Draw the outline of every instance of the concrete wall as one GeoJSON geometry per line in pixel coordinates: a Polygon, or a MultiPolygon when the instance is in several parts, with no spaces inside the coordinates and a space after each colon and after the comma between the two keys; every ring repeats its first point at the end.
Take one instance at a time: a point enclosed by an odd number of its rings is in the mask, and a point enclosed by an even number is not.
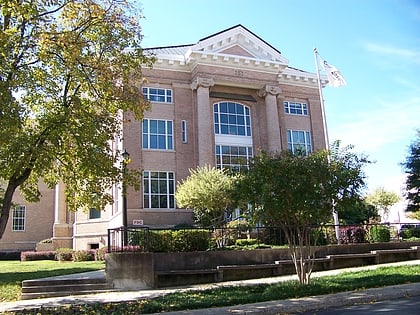
{"type": "MultiPolygon", "coordinates": [[[[110,253],[106,255],[106,272],[108,281],[118,288],[140,289],[179,285],[255,278],[294,273],[293,265],[290,260],[290,255],[287,248],[281,249],[270,249],[234,251],[183,252],[179,253],[110,253]]],[[[316,257],[323,258],[314,266],[314,270],[325,270],[414,259],[420,259],[420,242],[402,242],[396,243],[361,244],[316,247],[316,257]]]]}

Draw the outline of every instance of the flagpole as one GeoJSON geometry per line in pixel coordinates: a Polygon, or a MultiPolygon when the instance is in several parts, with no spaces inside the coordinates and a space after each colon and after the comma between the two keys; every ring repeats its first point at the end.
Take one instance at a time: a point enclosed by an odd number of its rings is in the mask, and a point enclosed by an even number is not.
{"type": "MultiPolygon", "coordinates": [[[[324,139],[325,143],[325,147],[328,153],[327,154],[328,161],[330,164],[329,141],[327,125],[325,110],[323,94],[322,89],[322,85],[320,77],[319,66],[318,53],[316,47],[312,50],[314,51],[314,55],[317,75],[319,93],[320,97],[321,108],[321,112],[323,123],[324,139]]],[[[339,221],[338,214],[335,208],[335,202],[333,199],[333,207],[332,211],[334,222],[335,229],[335,233],[338,244],[340,243],[339,225],[339,221]]]]}

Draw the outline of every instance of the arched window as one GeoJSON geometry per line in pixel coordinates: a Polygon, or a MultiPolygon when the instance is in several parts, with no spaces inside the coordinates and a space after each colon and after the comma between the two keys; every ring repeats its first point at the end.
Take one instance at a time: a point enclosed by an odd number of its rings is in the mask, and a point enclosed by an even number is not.
{"type": "Polygon", "coordinates": [[[251,136],[251,130],[250,111],[249,107],[247,107],[241,104],[233,102],[220,102],[215,104],[214,105],[214,126],[215,134],[219,134],[237,136],[251,136]]]}

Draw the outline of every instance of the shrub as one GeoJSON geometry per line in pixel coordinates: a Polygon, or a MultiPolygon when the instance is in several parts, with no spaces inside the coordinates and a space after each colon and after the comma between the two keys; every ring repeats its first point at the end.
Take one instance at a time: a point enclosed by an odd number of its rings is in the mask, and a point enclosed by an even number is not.
{"type": "Polygon", "coordinates": [[[56,250],[56,259],[59,261],[72,261],[73,257],[73,249],[69,248],[60,248],[56,250]]]}
{"type": "Polygon", "coordinates": [[[258,240],[256,239],[237,239],[235,243],[235,245],[240,246],[247,246],[254,245],[258,244],[258,240]]]}
{"type": "Polygon", "coordinates": [[[172,231],[168,230],[163,230],[165,231],[150,231],[149,236],[149,247],[150,245],[149,251],[152,252],[167,252],[172,251],[173,246],[172,245],[172,231]]]}
{"type": "Polygon", "coordinates": [[[340,228],[340,242],[343,244],[359,243],[363,243],[365,242],[365,238],[366,232],[363,228],[350,226],[351,227],[344,227],[340,228]]]}
{"type": "Polygon", "coordinates": [[[370,241],[373,242],[389,242],[390,240],[390,230],[388,227],[384,226],[373,226],[370,230],[370,241]]]}
{"type": "Polygon", "coordinates": [[[144,246],[147,241],[148,230],[144,229],[139,229],[141,230],[129,231],[128,232],[128,244],[132,246],[144,246]]]}
{"type": "Polygon", "coordinates": [[[322,246],[327,245],[328,239],[327,241],[327,237],[325,234],[324,230],[319,228],[315,228],[311,230],[310,237],[311,245],[316,246],[322,246]]]}
{"type": "Polygon", "coordinates": [[[173,244],[173,250],[176,251],[186,252],[189,251],[204,251],[208,249],[209,245],[209,232],[205,230],[178,230],[172,232],[173,244]]]}
{"type": "Polygon", "coordinates": [[[403,239],[420,238],[420,228],[412,227],[407,229],[401,230],[401,235],[403,239]]]}
{"type": "Polygon", "coordinates": [[[107,247],[104,247],[100,248],[96,251],[95,260],[100,261],[105,261],[105,256],[107,252],[108,248],[107,247]]]}
{"type": "Polygon", "coordinates": [[[22,261],[27,261],[46,260],[55,260],[55,255],[57,254],[53,251],[28,251],[24,252],[21,252],[20,259],[22,261]]]}
{"type": "Polygon", "coordinates": [[[72,253],[72,260],[76,262],[89,261],[93,261],[95,258],[95,250],[77,250],[72,253]]]}
{"type": "Polygon", "coordinates": [[[21,253],[22,252],[16,251],[10,251],[6,252],[0,252],[0,260],[16,260],[20,259],[21,253]]]}

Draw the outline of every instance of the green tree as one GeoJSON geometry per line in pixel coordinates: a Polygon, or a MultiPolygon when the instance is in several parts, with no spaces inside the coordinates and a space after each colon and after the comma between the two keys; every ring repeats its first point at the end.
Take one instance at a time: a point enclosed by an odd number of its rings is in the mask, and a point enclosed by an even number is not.
{"type": "Polygon", "coordinates": [[[205,166],[190,170],[190,175],[184,180],[178,183],[175,196],[178,206],[193,209],[196,223],[203,227],[208,227],[212,226],[219,227],[224,223],[225,214],[231,209],[232,203],[231,193],[234,186],[235,176],[230,174],[225,170],[216,169],[215,167],[205,166]]]}
{"type": "MultiPolygon", "coordinates": [[[[51,189],[61,180],[66,186],[66,200],[71,211],[84,207],[102,209],[113,200],[108,188],[122,179],[119,163],[121,152],[112,149],[110,143],[122,137],[122,112],[131,111],[138,120],[149,104],[142,98],[139,83],[142,77],[141,67],[153,65],[153,57],[143,55],[140,45],[141,39],[139,20],[140,16],[128,1],[111,0],[0,0],[0,162],[0,179],[5,182],[0,215],[0,238],[3,234],[8,220],[13,195],[18,187],[29,202],[39,200],[38,181],[43,180],[51,189]]],[[[132,184],[137,173],[130,171],[126,178],[132,184]]]]}
{"type": "Polygon", "coordinates": [[[361,198],[357,199],[357,197],[351,205],[347,205],[343,207],[338,205],[338,211],[340,214],[339,221],[349,225],[356,224],[364,224],[373,220],[377,221],[379,217],[378,211],[376,207],[366,202],[366,200],[361,198]]]}
{"type": "Polygon", "coordinates": [[[315,255],[313,246],[316,242],[319,235],[321,224],[330,220],[332,211],[334,205],[350,198],[356,198],[363,182],[362,178],[354,179],[351,170],[342,163],[329,161],[328,153],[324,151],[319,151],[307,156],[286,151],[272,156],[262,152],[251,161],[249,169],[237,183],[236,198],[249,202],[253,219],[266,225],[272,225],[280,227],[286,235],[291,256],[299,279],[302,284],[309,284],[315,255]]]}
{"type": "Polygon", "coordinates": [[[396,193],[387,191],[382,187],[378,187],[370,194],[366,197],[366,201],[367,203],[372,205],[382,212],[382,215],[385,220],[387,220],[389,216],[390,208],[395,204],[400,201],[400,198],[396,193]]]}
{"type": "Polygon", "coordinates": [[[406,211],[412,212],[414,217],[420,219],[420,128],[417,132],[417,138],[412,143],[409,148],[409,153],[407,157],[406,156],[406,161],[402,164],[405,169],[407,176],[405,184],[406,184],[406,191],[405,195],[408,202],[406,211]]]}

